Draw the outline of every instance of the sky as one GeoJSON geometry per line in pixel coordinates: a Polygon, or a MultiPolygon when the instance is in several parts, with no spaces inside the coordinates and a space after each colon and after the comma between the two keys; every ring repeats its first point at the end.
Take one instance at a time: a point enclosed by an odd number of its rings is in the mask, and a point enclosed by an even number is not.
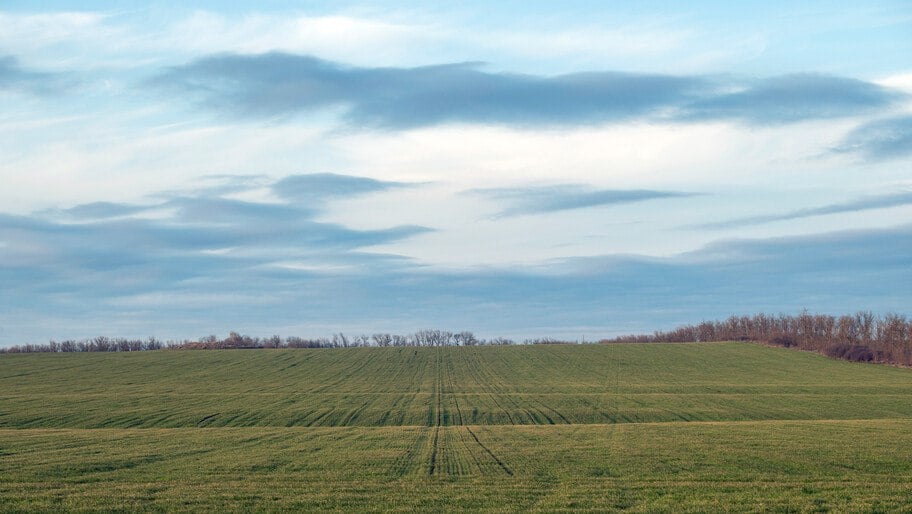
{"type": "Polygon", "coordinates": [[[0,7],[0,345],[108,336],[190,339],[235,331],[259,336],[406,333],[425,328],[474,331],[479,337],[550,337],[589,341],[743,313],[912,313],[912,9],[911,2],[598,2],[574,1],[432,2],[4,2],[0,7]]]}

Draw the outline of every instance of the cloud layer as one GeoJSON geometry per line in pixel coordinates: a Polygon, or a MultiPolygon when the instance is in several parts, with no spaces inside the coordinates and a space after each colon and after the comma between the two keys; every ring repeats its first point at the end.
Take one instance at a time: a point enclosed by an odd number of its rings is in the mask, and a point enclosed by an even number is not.
{"type": "Polygon", "coordinates": [[[316,173],[318,174],[295,175],[286,177],[278,181],[271,186],[272,191],[278,196],[286,200],[307,201],[321,203],[330,199],[361,194],[385,191],[392,189],[408,187],[410,184],[388,181],[382,181],[364,177],[359,177],[329,173],[316,173]]]}
{"type": "MultiPolygon", "coordinates": [[[[27,285],[33,289],[65,287],[69,283],[97,282],[96,292],[120,293],[162,290],[178,286],[189,280],[206,278],[231,279],[230,272],[238,269],[277,266],[285,262],[312,263],[318,268],[328,263],[343,263],[364,259],[358,255],[358,248],[394,241],[431,230],[420,226],[397,226],[374,230],[358,230],[313,219],[322,204],[296,199],[278,203],[244,201],[217,196],[172,196],[164,201],[143,205],[97,202],[29,216],[0,215],[0,239],[4,244],[0,267],[4,273],[4,286],[15,289],[27,285]]],[[[363,189],[337,187],[329,194],[334,197],[353,196],[365,193],[363,189]]],[[[283,179],[279,184],[291,181],[326,180],[324,175],[300,175],[283,179]]],[[[357,177],[348,177],[355,185],[357,177]]]]}
{"type": "Polygon", "coordinates": [[[812,74],[789,75],[757,80],[728,79],[721,77],[642,74],[602,71],[550,76],[488,72],[475,62],[408,68],[382,68],[354,67],[309,56],[273,52],[255,55],[224,54],[202,58],[159,74],[151,83],[166,90],[195,95],[207,107],[242,118],[287,118],[298,114],[333,108],[345,109],[345,117],[351,125],[392,128],[408,128],[455,122],[520,125],[596,124],[639,118],[678,120],[732,119],[748,123],[768,124],[840,117],[872,112],[886,108],[903,96],[879,85],[854,79],[812,74]]]}
{"type": "Polygon", "coordinates": [[[558,260],[535,268],[448,271],[420,266],[406,258],[361,252],[364,246],[421,233],[421,227],[398,227],[374,231],[356,231],[337,225],[314,222],[292,204],[269,205],[210,198],[175,198],[165,204],[176,213],[160,220],[127,218],[97,219],[108,214],[122,215],[135,207],[89,206],[93,221],[54,221],[38,216],[0,216],[0,239],[6,244],[0,258],[0,343],[20,342],[35,324],[52,323],[48,337],[84,337],[104,332],[130,336],[184,337],[234,329],[263,335],[276,332],[321,335],[334,331],[409,330],[427,326],[476,328],[485,335],[589,337],[661,327],[738,312],[794,312],[802,308],[839,313],[848,303],[879,311],[900,311],[912,298],[907,281],[912,262],[912,226],[801,237],[720,241],[692,252],[665,258],[612,255],[558,260]]]}
{"type": "Polygon", "coordinates": [[[499,217],[546,213],[560,211],[639,202],[658,199],[694,196],[694,193],[648,190],[616,190],[598,189],[576,184],[558,184],[560,185],[516,188],[494,188],[473,190],[471,193],[483,196],[505,205],[498,215],[499,217]]]}
{"type": "Polygon", "coordinates": [[[877,120],[864,124],[849,133],[835,151],[842,153],[855,153],[869,160],[876,161],[906,157],[912,155],[912,116],[907,115],[877,120]]]}
{"type": "Polygon", "coordinates": [[[25,68],[21,66],[18,59],[13,56],[5,55],[0,55],[0,91],[4,90],[22,92],[40,95],[44,95],[59,92],[67,86],[67,82],[62,74],[57,73],[43,72],[25,68]]]}
{"type": "Polygon", "coordinates": [[[740,218],[705,224],[698,225],[698,228],[708,228],[712,229],[741,227],[781,221],[786,221],[825,215],[857,212],[876,209],[882,209],[901,206],[912,205],[912,192],[901,192],[892,194],[866,197],[846,202],[836,203],[819,207],[792,210],[784,213],[740,218]]]}
{"type": "Polygon", "coordinates": [[[61,2],[0,8],[0,344],[92,335],[187,337],[236,330],[259,334],[325,335],[331,331],[410,330],[430,326],[473,329],[484,335],[579,337],[658,328],[736,312],[908,310],[909,241],[912,83],[909,6],[890,1],[847,6],[679,4],[620,3],[593,10],[590,2],[536,3],[486,5],[458,3],[383,9],[361,3],[263,4],[213,3],[210,11],[176,5],[126,10],[107,0],[79,12],[60,11],[61,2]],[[718,241],[723,232],[742,239],[718,241]]]}

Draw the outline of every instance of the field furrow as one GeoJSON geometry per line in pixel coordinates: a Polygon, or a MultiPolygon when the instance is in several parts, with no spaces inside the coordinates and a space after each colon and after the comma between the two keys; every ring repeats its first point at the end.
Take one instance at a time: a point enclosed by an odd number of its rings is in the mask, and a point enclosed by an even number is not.
{"type": "Polygon", "coordinates": [[[722,500],[734,510],[813,510],[822,505],[837,511],[904,511],[912,502],[912,420],[867,420],[859,421],[772,421],[589,425],[440,427],[441,452],[438,470],[431,477],[415,468],[432,427],[226,428],[144,429],[0,429],[0,510],[36,510],[132,508],[162,510],[230,510],[259,509],[456,510],[493,506],[512,511],[549,511],[573,508],[705,511],[722,500]]]}
{"type": "Polygon", "coordinates": [[[204,426],[436,426],[471,425],[587,424],[613,422],[638,422],[791,419],[851,419],[912,417],[912,382],[908,370],[835,361],[800,352],[737,344],[625,345],[583,347],[421,348],[167,352],[140,354],[4,355],[0,363],[0,427],[37,428],[170,428],[204,426]]]}
{"type": "Polygon", "coordinates": [[[912,500],[912,370],[831,360],[812,354],[743,343],[443,348],[355,348],[331,350],[169,351],[136,354],[4,355],[0,358],[0,511],[120,510],[211,511],[287,510],[422,511],[494,510],[505,511],[625,510],[630,512],[735,510],[740,511],[910,511],[912,500]]]}

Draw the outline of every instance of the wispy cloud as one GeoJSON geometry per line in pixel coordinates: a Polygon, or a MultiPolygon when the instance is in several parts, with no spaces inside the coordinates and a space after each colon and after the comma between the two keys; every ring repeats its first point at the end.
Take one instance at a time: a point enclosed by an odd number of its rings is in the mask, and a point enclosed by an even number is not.
{"type": "Polygon", "coordinates": [[[243,175],[233,176],[211,175],[202,177],[203,186],[180,190],[165,191],[149,196],[158,201],[142,204],[129,204],[103,201],[87,203],[64,209],[53,209],[41,212],[57,219],[80,222],[128,217],[133,215],[167,211],[176,212],[182,221],[194,222],[228,223],[244,220],[295,220],[311,218],[326,206],[329,201],[400,188],[413,187],[418,184],[377,180],[365,177],[330,173],[289,175],[273,182],[263,175],[243,175]],[[268,188],[282,203],[268,203],[246,201],[225,197],[232,194],[268,188]]]}
{"type": "Polygon", "coordinates": [[[832,204],[819,207],[799,209],[776,214],[746,217],[711,223],[697,225],[692,228],[724,229],[761,224],[780,221],[786,221],[824,215],[846,213],[908,205],[912,205],[912,192],[902,192],[893,194],[866,197],[846,202],[832,204]]]}
{"type": "MultiPolygon", "coordinates": [[[[579,258],[551,262],[543,268],[446,271],[420,267],[406,259],[331,248],[293,238],[280,245],[276,238],[235,237],[228,241],[214,227],[168,226],[149,222],[60,224],[32,217],[0,217],[0,237],[8,243],[0,257],[0,341],[10,343],[49,337],[82,337],[115,330],[119,335],[183,337],[233,329],[262,334],[278,332],[320,336],[335,330],[413,330],[420,326],[470,327],[485,335],[578,337],[583,329],[588,337],[610,335],[616,330],[647,330],[735,312],[791,312],[805,307],[820,311],[843,311],[846,305],[878,311],[901,310],[912,298],[906,284],[912,261],[912,226],[785,238],[720,241],[690,253],[660,259],[634,255],[579,258]],[[206,251],[209,245],[236,244],[234,252],[206,251]],[[48,319],[48,312],[54,312],[54,329],[33,329],[48,319]]],[[[261,218],[237,225],[248,231],[264,225],[261,218]]],[[[341,228],[332,237],[350,238],[341,228]]]]}
{"type": "Polygon", "coordinates": [[[805,120],[834,118],[877,111],[901,97],[900,93],[891,91],[875,84],[855,79],[815,74],[794,74],[757,80],[746,83],[743,90],[709,96],[685,107],[685,118],[698,119],[734,119],[752,123],[781,123],[805,120]]]}
{"type": "Polygon", "coordinates": [[[854,153],[872,161],[877,161],[912,156],[912,115],[901,116],[878,120],[862,125],[848,134],[839,146],[833,150],[838,153],[854,153]]]}
{"type": "Polygon", "coordinates": [[[17,58],[8,56],[0,56],[0,91],[5,90],[24,92],[33,94],[44,95],[58,92],[66,88],[72,81],[67,80],[62,74],[58,73],[43,72],[25,68],[21,66],[17,58]]]}
{"type": "Polygon", "coordinates": [[[592,207],[640,202],[649,200],[693,196],[695,193],[633,189],[628,190],[599,189],[577,184],[560,184],[560,185],[513,188],[495,188],[470,190],[469,193],[483,196],[504,204],[504,208],[499,212],[498,217],[504,217],[531,214],[536,214],[592,207]]]}
{"type": "MultiPolygon", "coordinates": [[[[324,205],[290,199],[281,203],[252,202],[216,196],[197,195],[193,196],[169,196],[166,200],[144,205],[109,202],[95,202],[61,210],[45,211],[29,216],[0,215],[0,239],[5,245],[0,261],[0,268],[8,270],[31,265],[36,266],[23,278],[41,270],[50,275],[62,273],[77,277],[81,272],[117,275],[130,269],[140,269],[155,274],[162,288],[195,275],[204,276],[212,269],[222,269],[228,261],[232,269],[238,266],[269,266],[278,261],[316,259],[321,262],[344,262],[363,247],[392,242],[432,230],[426,227],[406,225],[370,230],[357,230],[333,223],[313,219],[324,205]],[[154,211],[158,216],[140,216],[154,211]]],[[[338,190],[333,193],[336,198],[359,192],[338,190]]]]}
{"type": "Polygon", "coordinates": [[[318,173],[288,176],[278,181],[271,186],[272,191],[279,197],[290,200],[322,202],[328,199],[383,191],[398,188],[413,186],[415,184],[410,184],[399,182],[377,180],[365,177],[359,177],[329,173],[318,173]]]}
{"type": "Polygon", "coordinates": [[[717,77],[627,73],[602,71],[551,76],[524,75],[483,71],[478,63],[462,63],[412,68],[380,68],[354,67],[309,56],[277,53],[253,55],[226,54],[207,57],[164,71],[151,82],[158,87],[193,95],[212,109],[244,118],[289,118],[301,113],[330,108],[346,108],[346,119],[354,125],[395,128],[407,128],[454,122],[529,125],[595,124],[637,118],[676,120],[734,119],[748,123],[779,123],[854,115],[884,109],[902,96],[898,93],[875,84],[848,78],[819,75],[790,75],[757,80],[728,79],[717,77]]]}
{"type": "Polygon", "coordinates": [[[92,202],[53,212],[76,220],[113,218],[132,215],[148,210],[149,207],[141,205],[134,205],[110,202],[92,202]]]}
{"type": "Polygon", "coordinates": [[[592,10],[590,1],[574,0],[569,4],[514,2],[479,11],[478,3],[380,9],[361,3],[214,5],[210,11],[187,7],[68,12],[62,2],[0,8],[0,151],[0,320],[0,344],[105,333],[186,337],[228,330],[322,335],[334,330],[413,330],[421,326],[469,327],[487,335],[576,335],[579,327],[650,329],[743,311],[908,309],[912,226],[873,231],[912,209],[908,167],[910,152],[909,8],[895,3],[847,7],[681,4],[660,9],[642,1],[592,10]],[[801,232],[800,238],[712,241],[723,234],[783,234],[801,232]],[[678,230],[681,224],[713,222],[693,230],[678,230]],[[709,196],[722,181],[727,194],[709,196]],[[302,170],[351,172],[302,174],[302,170]]]}
{"type": "MultiPolygon", "coordinates": [[[[10,49],[13,54],[45,47],[73,47],[79,42],[113,34],[110,28],[104,26],[106,15],[90,12],[32,12],[26,13],[7,10],[0,13],[0,48],[10,49]]],[[[119,33],[122,40],[124,34],[119,33]]]]}
{"type": "Polygon", "coordinates": [[[313,57],[278,53],[257,55],[223,55],[204,58],[166,71],[153,81],[159,86],[201,94],[206,105],[244,117],[286,117],[302,112],[331,107],[348,107],[348,120],[357,124],[402,128],[460,121],[502,123],[559,123],[594,122],[645,114],[660,106],[682,101],[703,79],[607,72],[565,75],[552,78],[480,71],[478,63],[463,63],[411,68],[375,68],[351,67],[313,57]]]}

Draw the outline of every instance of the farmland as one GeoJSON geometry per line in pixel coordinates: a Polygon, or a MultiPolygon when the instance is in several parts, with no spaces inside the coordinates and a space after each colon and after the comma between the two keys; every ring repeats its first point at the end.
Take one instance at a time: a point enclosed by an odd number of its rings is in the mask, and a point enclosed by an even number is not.
{"type": "Polygon", "coordinates": [[[362,348],[327,350],[167,351],[135,353],[6,355],[0,358],[0,504],[5,510],[114,509],[222,510],[265,509],[427,510],[432,509],[559,510],[572,508],[706,511],[725,506],[741,510],[908,510],[912,499],[912,370],[844,362],[808,353],[741,343],[576,346],[421,348],[362,348]]]}

